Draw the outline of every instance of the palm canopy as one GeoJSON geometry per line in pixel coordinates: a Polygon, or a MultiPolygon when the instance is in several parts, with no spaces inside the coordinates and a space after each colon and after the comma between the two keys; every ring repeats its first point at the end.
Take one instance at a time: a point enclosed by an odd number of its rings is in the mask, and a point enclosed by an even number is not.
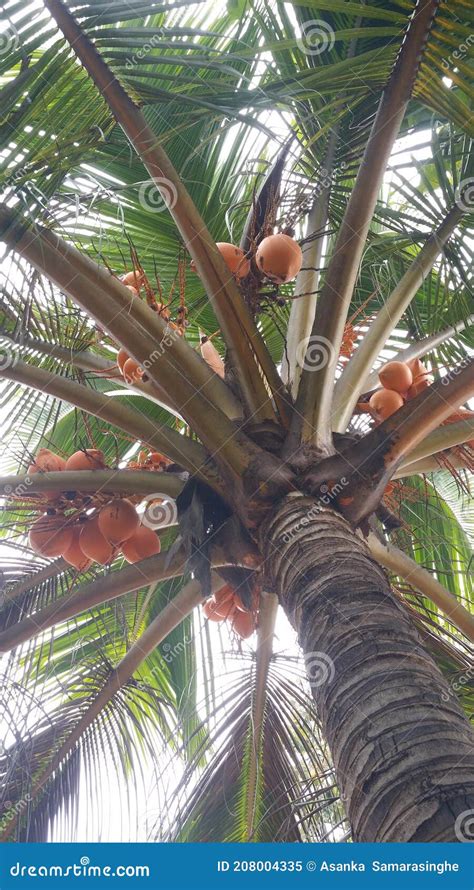
{"type": "MultiPolygon", "coordinates": [[[[469,352],[472,182],[472,60],[451,55],[471,33],[472,10],[460,0],[438,9],[418,66],[406,75],[406,36],[413,3],[348,2],[213,4],[118,2],[112,6],[97,0],[66,7],[116,78],[117,90],[134,103],[187,189],[189,205],[170,179],[146,171],[125,98],[122,119],[89,75],[99,76],[79,50],[80,66],[56,24],[65,13],[61,3],[7,3],[1,71],[2,232],[8,245],[1,270],[2,406],[8,407],[2,430],[1,476],[23,474],[40,446],[66,456],[80,448],[100,448],[113,472],[101,491],[137,495],[155,492],[175,498],[185,477],[115,475],[150,444],[223,495],[232,472],[246,471],[245,442],[227,448],[227,428],[243,411],[246,433],[250,418],[284,427],[293,445],[312,441],[312,430],[328,427],[322,406],[331,387],[321,374],[317,402],[303,356],[315,314],[338,363],[334,420],[316,445],[326,446],[330,432],[367,434],[366,415],[353,414],[356,401],[376,387],[368,372],[403,349],[417,347],[436,377],[467,364],[469,352]],[[248,321],[232,278],[221,301],[204,276],[190,273],[187,241],[193,204],[214,240],[254,245],[262,227],[294,230],[306,256],[301,276],[277,289],[266,280],[247,293],[248,321]],[[147,298],[166,305],[176,325],[186,319],[185,334],[176,349],[176,388],[135,381],[127,387],[115,365],[118,342],[142,362],[126,329],[146,330],[146,316],[132,306],[120,328],[106,322],[107,304],[125,307],[123,288],[93,287],[94,263],[118,276],[139,264],[151,286],[147,298]],[[361,231],[368,227],[347,305],[333,305],[334,323],[328,324],[329,286],[337,250],[344,266],[348,253],[339,240],[367,142],[390,157],[387,173],[376,185],[374,213],[355,207],[361,231]],[[402,109],[396,147],[371,128],[389,78],[409,79],[410,104],[402,109]],[[197,358],[203,332],[226,361],[225,383],[209,375],[197,358]],[[42,225],[44,266],[23,246],[16,219],[42,225]],[[63,244],[74,246],[59,282],[51,259],[63,244]],[[388,325],[381,322],[383,308],[402,283],[388,325]],[[197,396],[187,394],[186,375],[199,375],[197,396]],[[427,262],[413,282],[409,275],[422,254],[427,262]],[[73,276],[92,288],[78,299],[73,276]],[[429,236],[444,225],[447,229],[432,250],[429,236]],[[214,444],[212,418],[222,427],[221,444],[214,444]],[[381,328],[361,351],[375,317],[381,328]]],[[[80,788],[86,787],[90,808],[96,807],[97,771],[106,759],[130,799],[151,782],[154,794],[147,836],[183,840],[338,840],[349,832],[331,761],[289,629],[278,616],[276,651],[272,649],[277,606],[273,594],[262,592],[257,645],[244,644],[191,611],[202,599],[202,587],[192,578],[171,502],[160,536],[163,551],[141,567],[125,567],[122,557],[79,573],[63,562],[36,556],[24,536],[35,515],[35,489],[3,479],[4,599],[1,616],[3,664],[4,801],[26,801],[1,828],[21,839],[73,838],[80,788]]],[[[391,513],[390,554],[378,552],[431,651],[470,714],[473,694],[464,678],[469,650],[452,602],[473,611],[469,571],[473,527],[466,506],[472,430],[467,419],[455,439],[440,438],[421,455],[409,447],[384,506],[391,513]]],[[[225,544],[212,556],[214,588],[231,565],[249,566],[225,544]]],[[[206,265],[206,236],[199,233],[196,262],[206,265]]],[[[166,328],[167,318],[155,318],[149,342],[166,328]]],[[[426,6],[418,3],[411,28],[426,6]]]]}

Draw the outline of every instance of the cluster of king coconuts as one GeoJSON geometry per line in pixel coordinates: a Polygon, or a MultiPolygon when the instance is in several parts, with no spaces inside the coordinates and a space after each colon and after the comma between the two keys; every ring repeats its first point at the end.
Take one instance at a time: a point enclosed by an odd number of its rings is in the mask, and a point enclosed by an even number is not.
{"type": "MultiPolygon", "coordinates": [[[[295,239],[284,233],[278,233],[264,238],[259,245],[255,254],[255,263],[259,271],[276,284],[284,284],[294,279],[300,270],[302,263],[302,251],[295,239]]],[[[251,269],[250,260],[241,248],[227,242],[218,242],[216,245],[232,275],[239,281],[247,277],[251,269]]],[[[131,385],[139,383],[144,378],[144,371],[140,366],[122,347],[117,354],[117,366],[124,380],[131,385]]],[[[210,340],[204,337],[201,347],[201,355],[219,376],[224,377],[224,368],[222,360],[210,340]]],[[[130,291],[134,297],[138,297],[140,289],[144,281],[142,273],[137,270],[133,270],[121,276],[120,280],[130,291]]],[[[169,311],[161,304],[156,304],[160,314],[180,336],[185,330],[171,321],[169,311]]],[[[190,269],[196,273],[195,262],[191,260],[190,269]]]]}
{"type": "MultiPolygon", "coordinates": [[[[104,566],[121,553],[130,564],[159,553],[161,548],[160,540],[154,531],[142,525],[134,505],[128,499],[116,497],[90,515],[86,513],[67,517],[62,510],[47,511],[34,521],[29,530],[29,544],[38,555],[51,558],[62,556],[68,564],[80,571],[88,570],[93,562],[104,566]]],[[[41,472],[78,471],[105,468],[104,454],[98,449],[79,450],[66,459],[42,447],[27,470],[29,475],[41,472]]],[[[58,492],[46,492],[47,500],[57,500],[58,492]]]]}
{"type": "MultiPolygon", "coordinates": [[[[381,423],[397,411],[406,402],[414,398],[433,383],[433,378],[426,367],[419,359],[415,358],[406,362],[398,361],[391,361],[385,364],[379,372],[379,378],[382,388],[373,393],[368,403],[371,411],[377,423],[381,423]]],[[[473,413],[461,407],[453,413],[443,422],[448,423],[459,421],[471,415],[473,413]]],[[[472,448],[474,444],[474,440],[466,443],[472,448]]]]}
{"type": "Polygon", "coordinates": [[[203,613],[208,620],[216,622],[229,621],[233,630],[243,639],[250,637],[256,629],[256,613],[258,602],[258,596],[254,596],[252,612],[246,608],[240,596],[230,585],[226,584],[213,594],[203,605],[203,613]]]}
{"type": "Polygon", "coordinates": [[[407,362],[397,361],[391,361],[385,364],[379,372],[379,380],[383,387],[375,392],[370,399],[369,405],[377,421],[382,422],[398,410],[408,400],[412,399],[432,383],[432,378],[423,363],[417,358],[407,362]]]}
{"type": "MultiPolygon", "coordinates": [[[[255,256],[255,263],[259,271],[272,281],[278,285],[286,283],[294,279],[300,270],[302,263],[302,252],[300,246],[291,236],[281,233],[266,236],[259,244],[255,256]]],[[[229,270],[238,281],[245,278],[250,274],[251,264],[249,259],[242,249],[228,242],[217,242],[216,246],[221,254],[229,270]]],[[[190,265],[192,271],[197,271],[193,260],[190,265]]]]}

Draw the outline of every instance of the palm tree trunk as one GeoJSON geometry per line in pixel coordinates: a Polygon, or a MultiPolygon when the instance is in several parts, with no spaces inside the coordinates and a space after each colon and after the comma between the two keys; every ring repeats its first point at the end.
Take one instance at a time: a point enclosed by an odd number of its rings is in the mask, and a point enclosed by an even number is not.
{"type": "Polygon", "coordinates": [[[461,840],[455,821],[474,808],[474,739],[469,725],[446,681],[425,649],[407,613],[392,591],[384,571],[372,558],[364,542],[356,536],[343,517],[310,498],[292,494],[285,499],[264,528],[262,536],[267,574],[292,624],[296,628],[305,657],[307,673],[338,776],[340,790],[347,809],[355,842],[425,842],[461,840]]]}

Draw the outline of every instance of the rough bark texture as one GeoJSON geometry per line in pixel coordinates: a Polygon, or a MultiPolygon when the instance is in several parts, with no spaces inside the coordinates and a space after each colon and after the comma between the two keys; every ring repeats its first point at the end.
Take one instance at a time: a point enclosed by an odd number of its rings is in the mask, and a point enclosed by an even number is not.
{"type": "Polygon", "coordinates": [[[446,681],[425,649],[409,617],[392,592],[386,575],[342,516],[306,497],[290,494],[262,531],[266,571],[290,620],[298,632],[313,693],[338,776],[341,793],[345,801],[355,842],[414,842],[459,841],[462,818],[474,810],[474,738],[469,725],[446,681]]]}

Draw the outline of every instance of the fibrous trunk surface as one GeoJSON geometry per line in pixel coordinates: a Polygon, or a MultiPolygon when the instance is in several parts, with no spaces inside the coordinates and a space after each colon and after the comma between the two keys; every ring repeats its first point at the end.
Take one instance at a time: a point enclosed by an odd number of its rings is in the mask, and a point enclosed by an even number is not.
{"type": "Polygon", "coordinates": [[[443,675],[424,648],[415,626],[392,590],[383,569],[372,560],[364,542],[352,530],[342,516],[306,497],[290,494],[262,531],[266,572],[293,626],[297,629],[322,727],[332,754],[355,842],[446,842],[458,840],[455,821],[474,808],[474,735],[443,675]]]}

